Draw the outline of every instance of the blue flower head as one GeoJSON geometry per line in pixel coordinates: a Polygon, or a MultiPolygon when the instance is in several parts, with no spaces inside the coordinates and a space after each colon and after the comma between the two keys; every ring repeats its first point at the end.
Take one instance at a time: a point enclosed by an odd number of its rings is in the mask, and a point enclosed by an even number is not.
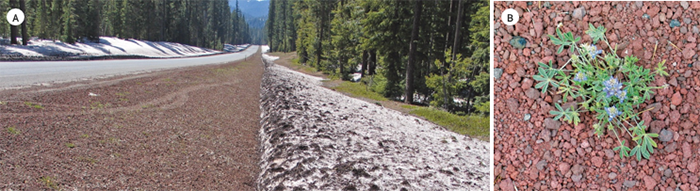
{"type": "Polygon", "coordinates": [[[605,108],[605,111],[608,113],[609,117],[609,121],[613,121],[611,120],[616,117],[621,115],[623,113],[614,106],[611,107],[605,108]]]}
{"type": "Polygon", "coordinates": [[[587,80],[587,76],[582,72],[580,71],[575,75],[574,80],[574,81],[578,82],[582,82],[587,80]]]}
{"type": "MultiPolygon", "coordinates": [[[[619,96],[618,95],[622,88],[622,84],[615,78],[614,77],[610,77],[610,79],[603,82],[604,87],[603,90],[606,94],[606,97],[617,96],[619,96]]],[[[626,92],[625,90],[625,94],[626,96],[626,92]]]]}
{"type": "Polygon", "coordinates": [[[620,102],[623,102],[625,100],[627,92],[626,90],[621,90],[617,92],[616,93],[616,98],[617,96],[620,100],[620,102]]]}

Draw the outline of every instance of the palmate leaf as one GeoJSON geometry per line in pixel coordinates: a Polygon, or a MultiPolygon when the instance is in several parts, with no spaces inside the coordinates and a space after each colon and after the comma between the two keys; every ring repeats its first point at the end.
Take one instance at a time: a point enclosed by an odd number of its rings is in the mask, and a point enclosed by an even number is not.
{"type": "Polygon", "coordinates": [[[570,108],[563,109],[560,105],[555,103],[555,105],[558,111],[554,110],[549,112],[551,113],[549,114],[555,115],[554,120],[557,120],[562,118],[569,123],[574,123],[576,126],[580,122],[579,113],[575,111],[570,108]]]}
{"type": "Polygon", "coordinates": [[[593,26],[593,25],[589,23],[589,28],[586,32],[592,39],[593,40],[593,44],[597,43],[599,40],[603,40],[605,38],[605,34],[606,30],[602,25],[597,28],[593,26]]]}
{"type": "Polygon", "coordinates": [[[556,38],[556,37],[552,35],[548,35],[551,41],[554,45],[563,45],[564,43],[564,41],[560,40],[562,39],[556,38]]]}
{"type": "MultiPolygon", "coordinates": [[[[643,153],[647,150],[644,149],[643,150],[641,145],[638,145],[636,146],[631,150],[630,155],[636,156],[637,160],[640,161],[641,161],[643,153]]],[[[648,156],[648,153],[647,154],[648,156]]]]}
{"type": "Polygon", "coordinates": [[[653,148],[655,148],[657,147],[657,143],[651,138],[654,137],[658,137],[658,134],[654,133],[648,133],[650,134],[646,134],[642,137],[644,137],[642,140],[642,145],[650,152],[648,153],[653,153],[653,148]]]}
{"type": "Polygon", "coordinates": [[[620,157],[621,159],[625,157],[629,157],[629,151],[631,150],[628,146],[627,148],[624,144],[625,142],[626,141],[622,140],[621,145],[617,147],[614,148],[614,151],[618,151],[619,149],[620,157]]]}
{"type": "MultiPolygon", "coordinates": [[[[555,75],[555,70],[550,67],[549,68],[545,69],[543,67],[539,67],[541,68],[538,68],[538,75],[533,75],[533,79],[537,81],[542,81],[535,85],[535,88],[541,88],[543,94],[546,93],[550,83],[554,88],[559,87],[559,86],[553,79],[555,75]]],[[[547,66],[541,63],[540,63],[541,66],[547,66]]],[[[550,59],[550,65],[551,67],[552,62],[550,59]]]]}
{"type": "Polygon", "coordinates": [[[659,74],[661,76],[669,76],[669,74],[665,71],[666,67],[664,65],[666,60],[662,60],[664,61],[659,62],[657,67],[655,69],[655,73],[659,74]]]}

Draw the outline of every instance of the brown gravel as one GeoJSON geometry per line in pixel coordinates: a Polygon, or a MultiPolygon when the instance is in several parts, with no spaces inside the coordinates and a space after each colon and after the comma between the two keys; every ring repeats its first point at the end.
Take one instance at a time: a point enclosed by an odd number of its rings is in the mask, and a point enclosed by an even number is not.
{"type": "Polygon", "coordinates": [[[261,77],[263,72],[260,53],[244,61],[206,66],[176,69],[107,79],[60,84],[49,87],[34,87],[26,89],[0,91],[0,167],[0,190],[38,190],[42,189],[83,190],[231,190],[254,190],[256,178],[259,173],[258,131],[260,126],[259,94],[261,77]],[[91,92],[100,96],[88,96],[91,92]]]}
{"type": "MultiPolygon", "coordinates": [[[[495,81],[494,114],[495,190],[593,190],[698,190],[699,181],[698,156],[700,145],[700,129],[698,125],[700,94],[700,70],[697,39],[699,35],[700,2],[530,2],[495,2],[494,68],[503,70],[503,75],[495,81]],[[537,72],[537,63],[552,60],[554,64],[561,66],[569,59],[568,50],[556,55],[556,46],[551,43],[546,34],[553,34],[558,23],[562,23],[562,32],[570,31],[582,38],[583,43],[591,43],[591,38],[584,34],[589,22],[596,26],[603,25],[608,29],[607,35],[612,46],[618,46],[618,55],[634,55],[641,59],[637,64],[648,68],[665,59],[671,77],[656,77],[656,85],[670,84],[670,88],[657,90],[652,99],[641,105],[639,111],[652,106],[659,107],[641,116],[652,132],[665,135],[664,140],[656,139],[659,146],[649,159],[638,161],[633,158],[620,159],[618,153],[613,150],[617,143],[614,135],[595,136],[591,127],[595,119],[592,113],[582,113],[582,124],[576,125],[566,123],[556,124],[550,118],[555,117],[548,113],[561,96],[549,91],[545,94],[534,93],[528,79],[537,72]],[[522,13],[519,23],[514,26],[505,26],[500,19],[501,12],[507,8],[513,8],[522,13]],[[527,39],[528,43],[524,49],[516,49],[508,43],[515,35],[527,39]],[[674,20],[680,21],[680,26],[671,28],[670,23],[674,20]],[[532,115],[530,120],[523,120],[526,114],[532,115]]],[[[597,45],[609,52],[603,42],[597,45]]]]}

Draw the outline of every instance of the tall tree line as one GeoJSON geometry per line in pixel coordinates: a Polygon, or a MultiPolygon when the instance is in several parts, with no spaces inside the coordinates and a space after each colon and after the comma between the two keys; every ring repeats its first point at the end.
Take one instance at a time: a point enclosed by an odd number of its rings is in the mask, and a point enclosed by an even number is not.
{"type": "Polygon", "coordinates": [[[382,0],[272,0],[265,30],[271,50],[285,52],[296,51],[300,62],[324,72],[347,80],[360,64],[363,77],[362,81],[370,85],[371,89],[380,93],[387,97],[411,103],[417,103],[412,97],[427,97],[426,103],[452,111],[474,112],[475,111],[488,112],[489,84],[489,0],[424,0],[420,1],[382,0]],[[457,103],[453,100],[464,100],[457,103]]]}
{"type": "MultiPolygon", "coordinates": [[[[241,11],[237,8],[231,11],[227,0],[24,0],[27,4],[25,12],[29,35],[45,39],[52,39],[70,43],[83,40],[96,42],[100,36],[114,36],[122,38],[130,38],[155,41],[169,41],[216,49],[222,49],[224,43],[235,44],[242,44],[251,42],[250,30],[241,11]]],[[[0,0],[0,9],[5,13],[10,10],[9,0],[0,0]]],[[[0,36],[10,37],[9,23],[4,27],[0,27],[0,36]]]]}

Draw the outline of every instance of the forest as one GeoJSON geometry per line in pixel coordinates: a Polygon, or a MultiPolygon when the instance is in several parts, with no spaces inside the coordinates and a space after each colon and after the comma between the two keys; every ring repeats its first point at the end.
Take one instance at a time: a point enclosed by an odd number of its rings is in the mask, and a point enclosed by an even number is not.
{"type": "Polygon", "coordinates": [[[430,105],[453,112],[472,113],[489,113],[489,0],[438,0],[426,1],[376,0],[271,0],[269,13],[265,30],[271,51],[288,52],[296,51],[299,63],[347,81],[359,66],[362,77],[361,82],[368,85],[371,90],[379,93],[388,98],[413,104],[430,105]]]}
{"type": "MultiPolygon", "coordinates": [[[[125,39],[129,38],[153,41],[168,41],[221,50],[224,44],[239,44],[252,43],[251,30],[237,5],[232,12],[227,0],[1,0],[0,7],[4,14],[12,8],[24,7],[26,36],[57,40],[68,43],[91,41],[96,43],[100,36],[113,36],[125,39]]],[[[8,24],[0,28],[0,36],[7,37],[11,35],[13,28],[8,24]]],[[[256,37],[259,44],[262,38],[256,37]]],[[[17,26],[19,32],[23,27],[17,26]]]]}

